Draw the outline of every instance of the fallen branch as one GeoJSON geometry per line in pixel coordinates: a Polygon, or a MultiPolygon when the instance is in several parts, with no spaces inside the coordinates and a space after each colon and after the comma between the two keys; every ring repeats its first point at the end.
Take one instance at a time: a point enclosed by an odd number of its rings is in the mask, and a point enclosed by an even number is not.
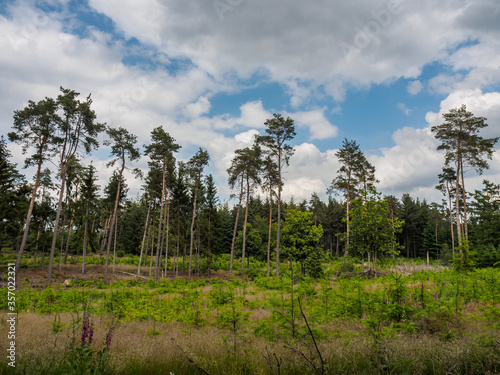
{"type": "Polygon", "coordinates": [[[139,277],[145,279],[149,279],[149,277],[146,277],[142,276],[132,273],[130,273],[122,271],[115,271],[115,272],[124,274],[136,277],[139,277]]]}
{"type": "Polygon", "coordinates": [[[311,330],[306,317],[304,313],[302,308],[301,303],[300,297],[299,296],[298,301],[300,310],[305,322],[310,335],[311,336],[315,347],[321,362],[321,374],[324,374],[324,361],[322,357],[321,353],[318,347],[314,336],[312,330],[311,330]]]}
{"type": "Polygon", "coordinates": [[[202,372],[207,375],[211,375],[208,372],[201,367],[185,352],[175,340],[176,339],[172,338],[171,339],[178,348],[186,357],[190,363],[191,363],[202,372]]]}

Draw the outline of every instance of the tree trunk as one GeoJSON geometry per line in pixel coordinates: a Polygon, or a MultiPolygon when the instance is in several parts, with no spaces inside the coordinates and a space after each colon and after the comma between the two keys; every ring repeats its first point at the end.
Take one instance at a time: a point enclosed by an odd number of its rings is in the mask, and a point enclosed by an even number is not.
{"type": "Polygon", "coordinates": [[[65,177],[66,167],[64,166],[61,172],[61,185],[59,197],[58,206],[56,214],[56,217],[53,230],[53,236],[51,248],[48,268],[47,279],[47,285],[50,285],[51,281],[53,265],[55,250],[57,239],[59,227],[59,223],[62,207],[62,202],[64,194],[66,175],[65,177]]]}
{"type": "Polygon", "coordinates": [[[234,247],[237,233],[237,229],[241,204],[244,189],[243,180],[243,174],[242,176],[241,185],[241,189],[240,193],[238,206],[236,216],[235,224],[233,232],[233,236],[232,240],[230,258],[230,271],[229,276],[232,277],[233,262],[234,254],[234,247]]]}
{"type": "Polygon", "coordinates": [[[247,175],[247,179],[246,177],[247,183],[246,206],[245,210],[245,214],[243,230],[243,234],[242,253],[241,276],[243,277],[244,273],[245,250],[246,248],[246,231],[248,218],[249,202],[250,190],[248,174],[247,175]]]}
{"type": "Polygon", "coordinates": [[[169,220],[170,212],[168,200],[166,200],[166,206],[167,218],[166,227],[165,254],[165,277],[167,276],[168,264],[169,241],[169,220]]]}
{"type": "Polygon", "coordinates": [[[21,244],[18,251],[16,264],[15,268],[16,276],[19,270],[23,254],[26,244],[30,225],[31,217],[34,206],[36,195],[40,180],[40,175],[42,163],[38,163],[38,164],[36,177],[32,195],[25,223],[25,226],[21,244]]]}
{"type": "Polygon", "coordinates": [[[89,203],[87,200],[86,207],[85,217],[84,238],[82,256],[82,274],[85,274],[85,269],[86,257],[88,242],[88,225],[89,207],[89,203]]]}
{"type": "Polygon", "coordinates": [[[73,225],[74,223],[75,209],[73,209],[71,218],[68,230],[68,236],[66,244],[65,254],[63,263],[66,264],[67,264],[67,260],[69,251],[70,242],[72,234],[73,225]]]}
{"type": "Polygon", "coordinates": [[[105,265],[105,270],[103,282],[106,286],[108,282],[108,270],[110,250],[111,246],[111,242],[114,226],[116,220],[118,208],[120,193],[122,176],[124,168],[124,164],[123,164],[119,174],[117,193],[115,201],[115,205],[112,217],[110,221],[110,225],[108,237],[106,254],[105,265]]]}
{"type": "Polygon", "coordinates": [[[61,229],[61,239],[60,250],[59,269],[60,271],[62,268],[62,257],[64,245],[64,238],[66,222],[66,214],[64,214],[61,229]]]}
{"type": "Polygon", "coordinates": [[[344,253],[344,257],[346,257],[347,256],[349,251],[350,227],[349,212],[350,214],[350,182],[348,182],[347,186],[346,207],[346,248],[344,253]]]}
{"type": "Polygon", "coordinates": [[[35,247],[34,258],[34,262],[36,263],[38,248],[39,244],[39,240],[41,229],[40,231],[40,226],[39,224],[37,231],[37,235],[35,247]]]}
{"type": "Polygon", "coordinates": [[[455,253],[455,244],[454,235],[453,220],[452,207],[452,203],[450,191],[449,186],[447,181],[446,184],[446,185],[448,197],[448,201],[449,205],[448,206],[449,210],[450,222],[451,229],[452,249],[452,256],[454,259],[455,253]]]}
{"type": "Polygon", "coordinates": [[[272,226],[272,215],[273,209],[272,190],[270,193],[270,205],[269,224],[268,242],[267,253],[267,275],[269,278],[270,274],[270,250],[271,246],[272,226]]]}
{"type": "Polygon", "coordinates": [[[109,227],[109,222],[111,218],[111,216],[109,216],[105,221],[105,225],[102,232],[102,236],[100,250],[99,255],[100,261],[102,258],[102,254],[106,245],[107,233],[108,235],[109,227]]]}
{"type": "Polygon", "coordinates": [[[281,148],[278,153],[278,192],[277,201],[278,199],[277,206],[277,226],[276,249],[276,277],[279,277],[279,265],[280,263],[279,258],[280,244],[281,222],[281,192],[282,188],[281,165],[281,148]]]}
{"type": "MultiPolygon", "coordinates": [[[[69,229],[67,243],[66,247],[64,260],[64,264],[67,264],[67,259],[69,251],[70,241],[71,239],[73,226],[75,214],[75,209],[73,209],[72,213],[72,217],[71,217],[69,229]]],[[[78,200],[78,185],[76,185],[75,192],[75,200],[74,202],[76,206],[76,204],[78,200]]]]}
{"type": "Polygon", "coordinates": [[[152,273],[152,268],[154,249],[154,235],[155,231],[154,224],[154,218],[152,219],[151,230],[152,235],[151,238],[151,247],[150,262],[149,273],[149,277],[151,277],[152,273]]]}
{"type": "Polygon", "coordinates": [[[118,228],[118,213],[117,213],[115,221],[115,225],[114,242],[114,246],[113,259],[112,270],[113,276],[115,273],[115,269],[116,251],[117,246],[118,228]]]}
{"type": "MultiPolygon", "coordinates": [[[[459,243],[459,246],[463,245],[462,244],[461,221],[460,223],[460,210],[459,199],[460,195],[459,191],[460,165],[458,161],[457,162],[457,166],[456,189],[456,210],[457,224],[456,222],[457,230],[457,235],[459,243]]],[[[460,249],[460,253],[462,251],[461,247],[460,249]]]]}
{"type": "MultiPolygon", "coordinates": [[[[162,195],[160,207],[160,214],[158,230],[158,234],[157,245],[156,253],[155,274],[155,281],[158,281],[159,277],[159,270],[161,267],[160,262],[161,242],[163,225],[163,221],[164,199],[164,186],[163,184],[162,191],[162,195]]],[[[163,171],[163,177],[165,173],[165,172],[164,168],[163,171]]]]}
{"type": "Polygon", "coordinates": [[[461,158],[462,167],[461,165],[461,170],[462,190],[463,208],[464,228],[464,233],[465,245],[468,250],[468,229],[467,208],[467,200],[466,193],[464,177],[463,164],[463,162],[461,158]]]}
{"type": "Polygon", "coordinates": [[[188,276],[188,280],[191,280],[192,257],[193,253],[194,235],[194,227],[196,212],[197,196],[198,182],[199,184],[198,178],[195,183],[194,196],[193,208],[191,225],[190,230],[190,250],[189,255],[188,276]]]}
{"type": "Polygon", "coordinates": [[[137,275],[140,275],[140,271],[142,258],[145,244],[146,240],[146,236],[148,231],[148,224],[149,220],[150,206],[148,205],[147,217],[145,223],[143,238],[141,246],[140,258],[139,258],[137,275]]]}

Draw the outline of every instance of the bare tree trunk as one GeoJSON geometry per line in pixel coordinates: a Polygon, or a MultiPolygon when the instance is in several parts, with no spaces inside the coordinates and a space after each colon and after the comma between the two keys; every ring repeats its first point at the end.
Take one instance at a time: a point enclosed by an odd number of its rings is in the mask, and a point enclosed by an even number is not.
{"type": "Polygon", "coordinates": [[[150,206],[148,205],[147,217],[145,223],[143,238],[141,246],[140,258],[139,258],[137,275],[140,275],[140,271],[142,258],[145,244],[148,226],[149,216],[150,210],[150,206]]]}
{"type": "Polygon", "coordinates": [[[106,245],[107,233],[108,235],[109,227],[109,222],[111,218],[111,216],[109,216],[105,221],[105,225],[102,232],[103,232],[102,235],[101,243],[99,255],[100,261],[102,258],[102,254],[106,245]]]}
{"type": "MultiPolygon", "coordinates": [[[[457,230],[457,235],[460,247],[462,244],[461,222],[460,217],[460,210],[459,199],[460,195],[459,190],[460,167],[459,161],[457,161],[457,168],[456,185],[455,190],[456,188],[456,210],[457,224],[456,222],[457,230]]],[[[461,247],[460,249],[460,253],[462,251],[461,247]]]]}
{"type": "Polygon", "coordinates": [[[269,224],[268,240],[267,253],[267,275],[269,278],[270,274],[270,250],[271,246],[272,226],[272,217],[273,207],[272,192],[270,192],[270,205],[269,224]]]}
{"type": "Polygon", "coordinates": [[[113,276],[115,273],[115,268],[116,250],[117,246],[118,228],[118,213],[117,213],[115,221],[115,225],[114,242],[114,246],[113,259],[112,270],[113,276]]]}
{"type": "Polygon", "coordinates": [[[188,280],[191,280],[192,257],[193,253],[194,235],[194,225],[196,213],[197,195],[198,183],[198,179],[195,184],[194,197],[193,209],[191,225],[190,232],[190,246],[188,276],[188,280]]]}
{"type": "Polygon", "coordinates": [[[166,200],[166,204],[167,208],[166,207],[167,217],[166,231],[165,258],[165,278],[167,275],[168,265],[168,261],[169,241],[169,226],[170,208],[168,202],[168,200],[166,200]]]}
{"type": "Polygon", "coordinates": [[[59,223],[62,207],[62,202],[64,193],[66,178],[65,172],[66,172],[65,168],[61,172],[61,185],[59,197],[58,206],[56,217],[53,230],[53,236],[51,248],[48,268],[47,279],[47,285],[50,285],[52,274],[53,264],[56,244],[57,240],[57,236],[59,228],[59,223]]]}
{"type": "Polygon", "coordinates": [[[35,247],[34,258],[34,262],[36,263],[38,248],[39,244],[40,230],[40,226],[39,224],[37,231],[37,235],[35,247]]]}
{"type": "Polygon", "coordinates": [[[467,200],[466,193],[464,177],[463,164],[462,158],[461,160],[462,165],[461,167],[461,171],[462,189],[463,209],[464,229],[464,233],[465,245],[468,250],[468,228],[467,207],[467,200]]]}
{"type": "Polygon", "coordinates": [[[234,254],[234,247],[237,233],[237,229],[241,204],[242,199],[243,195],[243,174],[242,176],[241,185],[241,189],[240,193],[238,206],[236,215],[235,224],[233,232],[233,236],[232,240],[230,258],[230,271],[229,276],[232,277],[233,264],[234,254]]]}
{"type": "Polygon", "coordinates": [[[66,218],[64,213],[63,218],[63,222],[61,228],[61,238],[59,264],[59,270],[63,269],[62,268],[62,257],[64,245],[65,224],[65,220],[66,218]]]}
{"type": "Polygon", "coordinates": [[[154,224],[154,218],[152,221],[152,229],[151,233],[154,234],[152,235],[151,246],[150,263],[149,274],[150,278],[152,274],[152,268],[154,249],[154,236],[155,231],[154,224]]]}
{"type": "Polygon", "coordinates": [[[32,196],[30,200],[30,203],[25,223],[25,226],[21,244],[18,251],[16,264],[15,269],[17,275],[20,268],[21,261],[26,244],[29,231],[30,223],[33,209],[36,197],[36,195],[40,180],[40,175],[42,163],[38,163],[37,172],[34,186],[32,196]]]}
{"type": "Polygon", "coordinates": [[[82,256],[82,274],[85,274],[86,257],[88,242],[88,225],[89,207],[89,203],[87,200],[86,206],[85,221],[84,234],[84,238],[82,256]]]}
{"type": "Polygon", "coordinates": [[[346,207],[346,232],[347,230],[346,237],[346,248],[344,253],[344,257],[348,255],[348,249],[350,241],[350,215],[349,217],[350,211],[350,183],[348,183],[347,186],[346,207]]]}
{"type": "Polygon", "coordinates": [[[115,222],[117,217],[118,208],[120,193],[122,176],[124,168],[124,164],[123,162],[119,175],[117,191],[117,195],[116,195],[114,211],[112,217],[110,221],[110,227],[109,231],[107,247],[105,263],[105,267],[103,283],[107,285],[108,279],[108,271],[109,259],[111,244],[112,235],[114,227],[115,222]]]}
{"type": "Polygon", "coordinates": [[[243,232],[242,254],[241,273],[242,278],[244,274],[245,248],[246,250],[246,232],[248,217],[249,202],[250,190],[249,180],[248,173],[246,177],[247,183],[246,206],[245,210],[245,214],[243,232]]]}
{"type": "Polygon", "coordinates": [[[68,236],[66,244],[65,254],[63,263],[66,264],[67,264],[67,260],[69,251],[70,241],[71,239],[73,226],[75,213],[75,209],[73,209],[68,230],[68,236]]]}
{"type": "Polygon", "coordinates": [[[196,232],[197,236],[197,241],[196,260],[196,267],[195,265],[196,271],[196,273],[199,277],[200,273],[199,265],[200,261],[200,245],[201,241],[200,239],[200,235],[199,218],[197,218],[197,228],[196,232]]]}
{"type": "Polygon", "coordinates": [[[282,187],[281,164],[281,149],[278,153],[278,184],[277,207],[277,226],[276,249],[276,277],[279,277],[279,265],[280,263],[279,258],[280,246],[281,224],[281,193],[282,187]]]}
{"type": "MultiPolygon", "coordinates": [[[[66,247],[64,260],[64,264],[67,264],[67,259],[69,251],[69,247],[72,234],[73,227],[75,214],[76,209],[73,209],[72,213],[72,217],[71,217],[69,229],[67,243],[66,247]]],[[[75,192],[75,198],[74,202],[76,206],[76,204],[78,200],[78,185],[76,185],[75,192]]]]}
{"type": "Polygon", "coordinates": [[[452,256],[454,259],[455,253],[455,242],[454,235],[453,220],[452,207],[452,203],[450,191],[449,187],[448,182],[446,182],[446,186],[448,197],[448,201],[449,205],[448,206],[449,210],[450,222],[451,229],[452,249],[452,256]]]}

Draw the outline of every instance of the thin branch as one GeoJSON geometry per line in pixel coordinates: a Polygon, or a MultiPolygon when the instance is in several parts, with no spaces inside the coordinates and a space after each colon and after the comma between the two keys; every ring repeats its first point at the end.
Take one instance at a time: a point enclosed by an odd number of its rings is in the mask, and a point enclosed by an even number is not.
{"type": "Polygon", "coordinates": [[[174,338],[171,338],[171,339],[178,348],[186,357],[189,361],[191,363],[202,372],[207,375],[210,375],[207,371],[200,367],[177,343],[174,338]]]}
{"type": "Polygon", "coordinates": [[[321,353],[318,347],[314,336],[312,330],[311,330],[306,317],[304,313],[302,308],[301,303],[300,297],[299,296],[298,301],[300,310],[305,322],[310,335],[311,335],[313,342],[321,362],[321,365],[322,369],[321,374],[324,374],[324,361],[322,357],[321,353]]]}
{"type": "Polygon", "coordinates": [[[322,374],[314,364],[303,352],[296,348],[289,346],[285,346],[287,345],[283,346],[288,349],[289,349],[293,350],[297,352],[313,367],[316,372],[317,373],[321,375],[322,374]]]}

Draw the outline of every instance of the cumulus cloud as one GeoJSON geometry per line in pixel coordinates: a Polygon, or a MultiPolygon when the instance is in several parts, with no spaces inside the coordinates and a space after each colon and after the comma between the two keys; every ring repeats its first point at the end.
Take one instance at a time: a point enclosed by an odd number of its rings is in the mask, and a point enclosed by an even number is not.
{"type": "Polygon", "coordinates": [[[309,129],[310,135],[309,139],[311,140],[326,139],[336,137],[338,134],[338,128],[330,123],[326,118],[324,114],[324,110],[318,110],[314,110],[305,112],[296,112],[292,115],[296,125],[300,127],[305,127],[309,129]]]}
{"type": "MultiPolygon", "coordinates": [[[[332,111],[310,100],[328,96],[337,102],[345,101],[349,89],[369,88],[373,84],[390,84],[401,78],[411,80],[406,89],[411,96],[421,93],[425,85],[431,92],[448,95],[441,103],[439,113],[429,112],[421,129],[403,128],[393,134],[394,146],[375,151],[367,156],[376,166],[381,188],[395,193],[408,192],[429,194],[443,162],[428,127],[442,122],[442,113],[464,104],[477,115],[487,117],[490,125],[485,134],[493,137],[499,135],[500,113],[500,93],[487,91],[500,80],[498,2],[491,0],[480,2],[453,0],[443,3],[430,0],[412,1],[361,0],[335,3],[323,0],[308,3],[295,0],[227,2],[230,9],[221,15],[210,1],[145,0],[139,3],[131,0],[90,1],[91,11],[111,18],[112,28],[104,30],[83,24],[70,14],[65,1],[59,2],[64,10],[60,13],[41,10],[28,1],[13,2],[6,6],[6,15],[1,15],[0,56],[0,123],[5,134],[11,127],[13,110],[23,108],[29,99],[37,101],[46,96],[57,97],[60,85],[77,90],[85,96],[91,93],[99,120],[114,126],[123,126],[138,136],[140,145],[148,142],[151,129],[161,124],[183,147],[178,157],[184,161],[201,145],[213,155],[209,172],[214,174],[222,194],[228,194],[226,171],[235,149],[250,145],[253,136],[264,129],[264,121],[273,116],[268,102],[253,98],[240,104],[240,114],[211,115],[213,94],[238,92],[242,87],[252,86],[254,75],[264,75],[266,81],[280,84],[289,95],[290,115],[309,138],[308,142],[299,141],[286,172],[285,198],[308,199],[312,192],[324,193],[339,166],[333,149],[321,150],[310,142],[335,138],[340,130],[324,115],[332,111]],[[158,64],[148,68],[124,63],[133,43],[140,44],[138,56],[149,48],[158,52],[158,64]],[[422,68],[433,62],[445,64],[448,70],[428,81],[421,77],[422,68]],[[180,70],[168,69],[169,62],[176,59],[188,62],[180,70]]],[[[99,164],[104,184],[111,171],[99,164]]],[[[403,102],[397,107],[409,116],[411,111],[403,102]]],[[[138,180],[130,183],[134,195],[141,184],[138,180]]],[[[15,160],[23,160],[18,149],[12,145],[15,160]]],[[[105,159],[107,150],[103,148],[98,158],[105,159]]],[[[147,159],[143,159],[138,165],[145,168],[147,159]]]]}

